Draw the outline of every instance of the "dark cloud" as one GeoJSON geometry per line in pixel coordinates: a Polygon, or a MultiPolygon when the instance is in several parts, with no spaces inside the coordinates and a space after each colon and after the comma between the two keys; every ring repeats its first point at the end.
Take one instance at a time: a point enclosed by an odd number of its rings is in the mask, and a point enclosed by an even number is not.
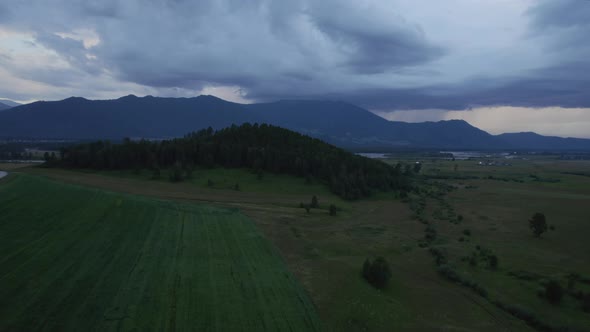
{"type": "Polygon", "coordinates": [[[408,22],[400,15],[390,15],[380,7],[368,6],[360,10],[354,1],[322,1],[298,0],[282,2],[264,0],[250,1],[223,0],[215,1],[118,1],[112,0],[74,1],[56,0],[47,2],[28,0],[8,1],[14,11],[10,25],[34,32],[36,42],[56,52],[73,67],[93,75],[103,70],[121,80],[154,87],[176,87],[198,89],[206,85],[238,85],[253,95],[267,92],[278,94],[310,94],[316,91],[331,91],[335,84],[357,74],[382,74],[429,62],[443,55],[443,48],[431,42],[416,22],[408,22]],[[74,36],[62,34],[90,28],[100,39],[100,43],[87,47],[74,36]],[[22,22],[15,18],[27,17],[22,22]]]}
{"type": "MultiPolygon", "coordinates": [[[[486,61],[444,61],[464,58],[457,45],[466,45],[464,52],[472,52],[471,41],[488,37],[491,45],[502,37],[484,36],[477,30],[461,32],[459,41],[456,31],[448,30],[446,38],[432,38],[433,29],[446,30],[444,24],[425,24],[428,19],[438,19],[438,14],[412,16],[407,10],[410,2],[387,0],[358,1],[348,0],[307,0],[273,1],[210,0],[206,1],[172,0],[4,0],[0,5],[0,27],[33,35],[28,47],[50,50],[57,55],[44,55],[46,64],[17,64],[18,56],[10,54],[0,58],[0,66],[17,77],[61,88],[79,85],[79,91],[91,93],[96,88],[117,90],[117,86],[108,87],[108,82],[136,84],[157,91],[197,91],[208,86],[226,86],[239,88],[249,98],[262,101],[297,98],[325,98],[349,101],[373,109],[463,109],[478,105],[561,106],[590,106],[590,44],[586,41],[590,33],[590,0],[538,0],[521,19],[530,23],[522,45],[510,45],[516,48],[525,48],[531,44],[542,44],[539,65],[532,69],[515,70],[498,67],[503,63],[520,63],[522,55],[507,54],[505,60],[489,65],[486,61]],[[101,84],[87,83],[98,77],[101,84]]],[[[478,24],[461,8],[470,6],[468,0],[450,0],[448,5],[434,3],[428,7],[454,8],[447,13],[455,20],[467,20],[466,26],[478,24]]],[[[500,56],[494,48],[488,53],[473,56],[491,62],[500,56]]]]}

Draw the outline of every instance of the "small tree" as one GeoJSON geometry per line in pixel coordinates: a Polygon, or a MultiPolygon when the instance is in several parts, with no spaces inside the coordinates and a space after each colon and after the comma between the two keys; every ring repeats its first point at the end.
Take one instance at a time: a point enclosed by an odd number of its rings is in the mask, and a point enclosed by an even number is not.
{"type": "Polygon", "coordinates": [[[413,172],[417,174],[421,171],[422,165],[420,162],[416,162],[413,167],[413,172]]]}
{"type": "Polygon", "coordinates": [[[529,227],[533,230],[533,234],[537,237],[538,237],[547,230],[547,224],[546,219],[544,214],[538,212],[533,215],[533,216],[529,221],[529,227]]]}
{"type": "Polygon", "coordinates": [[[311,203],[311,208],[319,208],[318,198],[314,195],[312,198],[311,203]]]}
{"type": "Polygon", "coordinates": [[[496,255],[492,255],[488,257],[489,261],[488,260],[489,266],[490,268],[496,270],[498,266],[498,259],[496,255]]]}
{"type": "Polygon", "coordinates": [[[545,296],[548,300],[550,302],[553,304],[557,304],[561,301],[564,292],[563,289],[559,283],[553,280],[552,280],[545,285],[545,296]]]}
{"type": "Polygon", "coordinates": [[[337,207],[333,204],[331,204],[329,208],[329,214],[332,216],[336,216],[337,212],[337,207]]]}
{"type": "Polygon", "coordinates": [[[387,261],[382,257],[377,257],[372,263],[368,258],[363,265],[363,269],[362,273],[364,278],[372,285],[377,288],[382,289],[386,286],[388,282],[392,275],[391,270],[387,261]]]}

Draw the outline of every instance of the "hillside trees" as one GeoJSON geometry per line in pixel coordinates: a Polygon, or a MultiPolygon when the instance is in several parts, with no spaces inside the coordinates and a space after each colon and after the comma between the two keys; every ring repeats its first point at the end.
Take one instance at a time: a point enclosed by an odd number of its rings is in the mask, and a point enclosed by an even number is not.
{"type": "Polygon", "coordinates": [[[120,144],[101,141],[63,148],[61,152],[62,158],[56,164],[63,167],[100,169],[168,169],[177,167],[182,170],[198,167],[208,168],[215,167],[238,168],[248,168],[258,173],[267,172],[293,175],[318,180],[328,185],[333,193],[350,200],[368,196],[375,191],[384,191],[397,190],[403,193],[411,189],[411,174],[402,174],[400,165],[393,167],[379,161],[358,156],[315,139],[281,128],[264,124],[244,124],[214,131],[210,128],[191,133],[182,138],[159,141],[140,140],[136,141],[126,139],[120,144]]]}

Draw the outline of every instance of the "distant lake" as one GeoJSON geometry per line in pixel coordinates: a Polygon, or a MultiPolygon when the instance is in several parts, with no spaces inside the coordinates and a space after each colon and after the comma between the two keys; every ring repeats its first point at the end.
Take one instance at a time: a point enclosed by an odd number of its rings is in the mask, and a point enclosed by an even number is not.
{"type": "Polygon", "coordinates": [[[458,160],[467,160],[471,158],[488,158],[501,157],[505,157],[510,155],[510,153],[502,152],[493,152],[495,153],[476,151],[440,151],[440,153],[443,153],[452,154],[455,159],[458,160]]]}
{"type": "Polygon", "coordinates": [[[358,155],[369,158],[374,159],[383,159],[388,157],[388,155],[383,153],[355,153],[358,155]]]}
{"type": "Polygon", "coordinates": [[[0,172],[0,178],[2,178],[7,175],[7,172],[1,171],[0,172]]]}

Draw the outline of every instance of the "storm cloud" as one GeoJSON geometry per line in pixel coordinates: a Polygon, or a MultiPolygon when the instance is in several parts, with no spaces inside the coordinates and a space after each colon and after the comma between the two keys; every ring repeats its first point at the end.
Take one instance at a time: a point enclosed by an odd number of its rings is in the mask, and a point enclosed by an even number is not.
{"type": "Polygon", "coordinates": [[[228,98],[241,101],[263,101],[294,98],[337,99],[352,102],[376,111],[436,109],[460,110],[490,105],[590,107],[590,43],[585,41],[590,33],[590,0],[495,1],[475,3],[469,0],[451,0],[443,2],[325,0],[321,1],[303,0],[282,1],[262,0],[245,1],[231,0],[188,1],[180,0],[91,0],[4,0],[0,6],[0,96],[23,100],[64,98],[72,94],[93,98],[115,97],[129,93],[177,96],[187,96],[209,91],[222,91],[228,98]]]}

